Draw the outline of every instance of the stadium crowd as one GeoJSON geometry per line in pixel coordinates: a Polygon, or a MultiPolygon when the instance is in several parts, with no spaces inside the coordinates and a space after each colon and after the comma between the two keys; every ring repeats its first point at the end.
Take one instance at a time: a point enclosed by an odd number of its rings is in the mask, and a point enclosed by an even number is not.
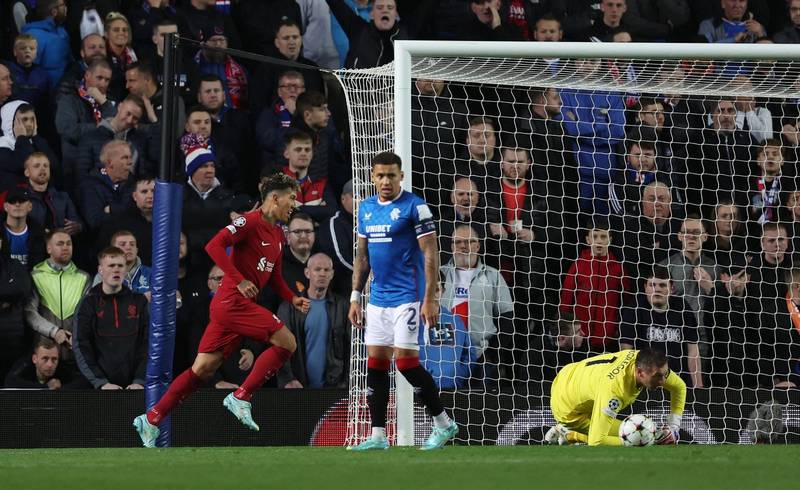
{"type": "MultiPolygon", "coordinates": [[[[286,225],[282,272],[290,289],[313,300],[308,314],[298,313],[267,289],[258,300],[281,317],[298,339],[298,349],[272,386],[288,388],[347,387],[351,339],[347,313],[353,265],[353,191],[348,114],[341,87],[324,69],[369,68],[392,62],[394,39],[518,41],[800,43],[800,0],[2,0],[0,87],[0,203],[3,207],[0,255],[0,384],[8,388],[141,389],[146,359],[154,187],[162,143],[164,34],[174,32],[201,44],[184,43],[178,71],[177,131],[172,140],[184,188],[174,373],[188,368],[208,320],[208,304],[224,277],[202,248],[219,229],[258,205],[260,181],[279,171],[300,181],[299,209],[286,225]],[[255,63],[212,48],[241,48],[285,63],[255,63]]],[[[442,322],[421,332],[421,358],[442,389],[487,388],[552,380],[558,367],[593,354],[647,346],[662,349],[690,387],[799,387],[800,377],[800,267],[792,258],[800,248],[800,189],[797,185],[800,142],[799,99],[717,98],[575,89],[498,87],[419,79],[414,83],[411,173],[414,191],[432,205],[439,220],[442,322]]],[[[549,69],[610,77],[621,84],[637,75],[632,65],[583,60],[542,60],[549,69]]],[[[265,345],[246,341],[211,383],[228,390],[240,384],[265,345]]],[[[797,82],[772,77],[763,65],[736,67],[738,84],[797,82]]],[[[722,66],[681,64],[671,75],[712,74],[722,66]]]]}

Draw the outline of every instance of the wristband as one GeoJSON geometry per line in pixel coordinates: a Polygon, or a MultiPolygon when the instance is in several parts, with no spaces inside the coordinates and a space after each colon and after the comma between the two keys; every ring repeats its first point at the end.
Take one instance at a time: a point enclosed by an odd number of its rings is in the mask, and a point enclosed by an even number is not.
{"type": "Polygon", "coordinates": [[[361,301],[362,293],[358,291],[354,290],[351,293],[350,300],[351,304],[353,302],[359,302],[361,301]]]}

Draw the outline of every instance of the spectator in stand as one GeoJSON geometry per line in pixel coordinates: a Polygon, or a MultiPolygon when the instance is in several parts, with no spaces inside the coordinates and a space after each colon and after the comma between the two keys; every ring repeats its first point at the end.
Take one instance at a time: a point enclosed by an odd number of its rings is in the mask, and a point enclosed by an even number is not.
{"type": "MultiPolygon", "coordinates": [[[[469,332],[460,317],[455,315],[444,307],[440,305],[440,315],[438,325],[425,326],[419,330],[420,362],[433,378],[440,390],[453,390],[466,387],[468,383],[477,360],[477,351],[471,342],[469,332]]],[[[437,297],[441,298],[444,279],[440,273],[440,279],[437,289],[437,297]]]]}
{"type": "Polygon", "coordinates": [[[39,152],[34,152],[26,159],[24,172],[27,179],[27,187],[32,206],[30,217],[44,227],[45,232],[51,232],[57,229],[62,229],[68,234],[72,236],[79,234],[83,229],[83,223],[72,200],[67,193],[59,190],[52,185],[49,159],[46,154],[39,152]]]}
{"type": "Polygon", "coordinates": [[[586,40],[592,41],[609,42],[613,41],[614,34],[620,30],[622,24],[623,16],[627,10],[627,0],[602,0],[600,3],[600,16],[586,32],[586,40]]]}
{"type": "MultiPolygon", "coordinates": [[[[624,167],[612,169],[612,180],[609,186],[609,199],[610,209],[613,214],[622,216],[639,214],[639,206],[642,190],[649,184],[662,176],[656,165],[656,149],[652,142],[629,139],[625,141],[625,160],[624,167]]],[[[668,173],[665,178],[669,178],[668,173]]]]}
{"type": "Polygon", "coordinates": [[[186,169],[187,181],[184,191],[182,211],[182,225],[187,235],[189,254],[196,259],[197,265],[207,269],[211,264],[203,251],[206,244],[219,230],[231,222],[230,212],[235,196],[231,190],[220,183],[216,176],[216,155],[207,148],[201,146],[191,149],[186,156],[186,169]]]}
{"type": "Polygon", "coordinates": [[[589,352],[598,353],[615,350],[618,337],[619,321],[619,309],[623,303],[623,295],[632,291],[631,282],[622,264],[609,249],[612,236],[608,221],[605,217],[597,216],[586,226],[585,242],[588,245],[568,270],[561,292],[560,308],[561,315],[569,315],[579,324],[581,340],[585,338],[589,352]]]}
{"type": "MultiPolygon", "coordinates": [[[[563,89],[560,94],[563,101],[562,114],[567,134],[575,138],[573,149],[577,154],[581,203],[581,208],[585,211],[592,211],[603,214],[608,213],[608,185],[610,181],[610,170],[614,164],[613,150],[624,136],[625,119],[623,98],[617,93],[569,89],[563,89]]],[[[599,60],[579,60],[575,60],[579,77],[594,75],[600,68],[599,60]]]]}
{"type": "MultiPolygon", "coordinates": [[[[163,93],[157,82],[157,78],[150,64],[143,62],[136,62],[129,65],[125,73],[126,90],[142,99],[145,110],[141,122],[145,124],[157,124],[161,118],[163,110],[163,93]]],[[[177,98],[175,102],[177,109],[176,121],[185,121],[185,105],[182,98],[177,98]]],[[[151,133],[153,140],[160,138],[160,126],[153,126],[151,133]]],[[[176,124],[176,132],[180,130],[176,124]]],[[[180,136],[179,132],[176,136],[180,136]]]]}
{"type": "Polygon", "coordinates": [[[352,177],[352,169],[344,155],[343,144],[332,124],[329,124],[331,114],[325,96],[320,93],[312,91],[305,91],[297,99],[295,115],[290,127],[309,134],[314,141],[313,156],[309,170],[309,176],[317,179],[327,177],[334,192],[338,194],[345,182],[352,177]]]}
{"type": "Polygon", "coordinates": [[[119,213],[126,209],[132,201],[131,196],[135,184],[135,180],[131,173],[132,159],[132,152],[129,143],[121,140],[112,140],[104,145],[100,155],[100,160],[104,166],[101,170],[95,169],[82,184],[80,193],[81,198],[78,204],[89,230],[97,230],[109,216],[119,213]]]}
{"type": "Polygon", "coordinates": [[[399,22],[395,0],[375,0],[370,14],[371,22],[364,20],[346,4],[344,0],[326,0],[333,14],[346,34],[349,41],[349,50],[344,67],[349,68],[370,68],[383,65],[394,60],[393,40],[415,39],[417,33],[431,21],[436,7],[436,2],[432,0],[420,0],[415,11],[408,17],[409,21],[399,22]]]}
{"type": "Polygon", "coordinates": [[[340,200],[340,207],[330,219],[320,224],[317,236],[318,249],[333,259],[334,267],[334,278],[331,285],[331,291],[345,297],[348,291],[352,291],[353,255],[353,230],[354,223],[353,212],[354,208],[353,197],[353,181],[349,180],[344,186],[340,200]]]}
{"type": "MultiPolygon", "coordinates": [[[[417,79],[412,87],[416,90],[412,93],[411,125],[412,155],[421,159],[424,168],[434,169],[439,167],[441,161],[452,160],[457,154],[457,143],[464,140],[464,133],[468,126],[467,118],[468,110],[463,101],[455,98],[444,81],[438,80],[417,79]]],[[[412,182],[414,191],[432,205],[443,204],[439,199],[439,193],[443,186],[447,184],[450,177],[437,172],[412,172],[412,182]]]]}
{"type": "Polygon", "coordinates": [[[251,123],[247,113],[243,110],[227,106],[225,102],[225,94],[222,81],[215,75],[205,75],[200,78],[197,97],[199,104],[206,109],[211,117],[214,140],[221,146],[230,150],[239,164],[238,172],[228,175],[223,175],[223,179],[235,190],[242,190],[246,189],[252,194],[256,194],[256,184],[260,170],[253,157],[252,144],[253,137],[251,123]]]}
{"type": "Polygon", "coordinates": [[[704,248],[712,255],[715,263],[721,267],[726,267],[734,263],[745,263],[745,254],[748,250],[742,210],[730,200],[723,200],[713,207],[710,230],[712,240],[707,241],[704,248]]]}
{"type": "Polygon", "coordinates": [[[92,58],[82,80],[70,93],[59,98],[55,121],[57,131],[61,137],[61,147],[63,159],[65,189],[72,191],[81,183],[75,173],[74,164],[79,154],[78,149],[79,144],[86,135],[97,127],[101,120],[115,116],[115,102],[108,97],[108,88],[112,73],[110,64],[104,58],[92,58]]]}
{"type": "Polygon", "coordinates": [[[564,32],[561,26],[561,22],[551,14],[549,12],[538,19],[535,24],[535,28],[533,32],[533,40],[541,42],[555,42],[562,41],[564,36],[564,32]]]}
{"type": "Polygon", "coordinates": [[[58,84],[58,89],[57,98],[73,93],[75,89],[83,78],[88,67],[92,60],[96,58],[106,59],[107,55],[105,39],[100,34],[89,34],[82,39],[80,46],[80,59],[75,61],[69,65],[58,84]]]}
{"type": "Polygon", "coordinates": [[[453,260],[441,266],[441,273],[444,277],[441,305],[460,318],[469,331],[471,342],[477,351],[478,365],[474,376],[479,380],[488,380],[490,385],[497,376],[497,366],[499,362],[501,346],[507,346],[507,341],[514,332],[513,319],[513,301],[507,284],[498,270],[485,264],[480,256],[481,250],[480,240],[476,231],[470,225],[463,225],[456,228],[453,238],[453,260]]]}
{"type": "Polygon", "coordinates": [[[759,374],[759,384],[768,388],[797,388],[800,384],[800,306],[800,269],[794,268],[787,273],[785,281],[788,287],[788,291],[785,296],[777,301],[777,315],[773,315],[768,312],[754,325],[761,325],[758,339],[748,344],[758,346],[759,374]]]}
{"type": "MultiPolygon", "coordinates": [[[[154,52],[149,59],[151,67],[162,67],[164,62],[164,43],[165,36],[169,33],[178,33],[178,26],[175,21],[169,20],[163,20],[156,24],[153,28],[151,41],[152,40],[154,52]]],[[[189,104],[193,103],[194,97],[194,85],[199,77],[196,71],[196,67],[194,63],[181,61],[177,66],[176,76],[179,92],[185,104],[189,104]]],[[[156,70],[156,81],[159,86],[163,86],[163,70],[156,70]]]]}
{"type": "Polygon", "coordinates": [[[105,16],[104,27],[108,58],[112,67],[112,77],[109,87],[110,94],[117,100],[123,99],[127,94],[125,87],[125,73],[127,67],[138,60],[137,56],[131,45],[132,38],[130,22],[121,12],[110,12],[105,16]]]}
{"type": "Polygon", "coordinates": [[[308,313],[300,313],[289,303],[283,302],[276,313],[298,340],[298,348],[289,360],[278,373],[278,386],[284,388],[317,388],[330,387],[343,388],[348,386],[349,378],[350,346],[350,324],[348,320],[349,303],[347,299],[332,292],[329,287],[334,274],[333,263],[329,256],[317,252],[308,259],[305,274],[309,282],[307,294],[311,302],[308,313]]]}
{"type": "MultiPolygon", "coordinates": [[[[771,112],[765,107],[761,106],[757,107],[755,97],[740,95],[735,98],[736,116],[736,129],[749,132],[752,138],[758,143],[763,143],[764,141],[773,137],[773,122],[771,112]]],[[[743,92],[752,91],[752,84],[749,78],[744,76],[737,76],[733,84],[737,92],[743,92]]]]}
{"type": "Polygon", "coordinates": [[[687,179],[685,162],[688,154],[688,136],[687,131],[674,125],[672,119],[665,116],[664,102],[648,97],[641,97],[636,106],[635,126],[628,131],[628,139],[651,142],[655,145],[656,165],[658,170],[669,176],[676,194],[676,204],[684,204],[687,179]]]}
{"type": "Polygon", "coordinates": [[[34,266],[46,257],[44,242],[45,233],[41,224],[29,218],[32,207],[28,191],[21,188],[14,188],[8,192],[3,207],[4,211],[3,220],[4,227],[3,232],[3,244],[1,253],[15,259],[30,271],[34,266]]]}
{"type": "Polygon", "coordinates": [[[675,296],[682,297],[685,303],[696,316],[699,338],[705,342],[708,338],[708,334],[705,328],[704,317],[703,313],[705,304],[713,296],[715,283],[718,279],[717,265],[712,257],[702,253],[702,248],[708,237],[702,219],[697,215],[689,215],[683,220],[678,237],[682,245],[681,251],[673,254],[658,264],[668,269],[672,284],[672,292],[675,296]]]}
{"type": "MultiPolygon", "coordinates": [[[[486,117],[480,116],[470,119],[464,147],[454,160],[440,160],[439,175],[448,176],[448,180],[440,185],[438,181],[426,183],[426,187],[438,188],[441,196],[431,202],[444,203],[449,202],[449,193],[454,187],[454,181],[460,177],[468,177],[476,184],[480,193],[484,193],[490,186],[490,182],[499,182],[501,174],[500,163],[501,156],[498,146],[496,122],[486,117]]],[[[499,230],[494,234],[499,235],[499,230]]]]}
{"type": "MultiPolygon", "coordinates": [[[[324,0],[297,0],[296,4],[300,7],[302,32],[304,32],[303,45],[303,56],[314,62],[318,65],[330,69],[338,69],[342,67],[347,50],[346,48],[340,62],[339,53],[332,32],[333,17],[327,4],[324,0]]],[[[346,40],[346,36],[341,32],[341,28],[337,26],[339,31],[346,40]]]]}
{"type": "MultiPolygon", "coordinates": [[[[331,34],[333,45],[338,53],[338,65],[334,68],[341,68],[345,66],[350,46],[350,43],[346,34],[341,25],[329,8],[329,13],[331,30],[331,34]]],[[[344,0],[347,6],[366,22],[371,22],[371,13],[373,6],[372,0],[344,0]]]]}
{"type": "Polygon", "coordinates": [[[691,12],[688,0],[672,0],[667,2],[655,0],[627,0],[627,9],[623,17],[622,21],[636,41],[661,41],[678,40],[683,34],[685,29],[691,21],[691,12]]]}
{"type": "MultiPolygon", "coordinates": [[[[231,48],[237,49],[241,47],[241,42],[235,24],[229,15],[216,9],[216,0],[190,0],[182,2],[182,8],[178,9],[177,18],[181,35],[199,42],[207,42],[216,34],[225,33],[231,48]]],[[[263,29],[263,23],[258,23],[258,30],[263,29]]],[[[259,17],[260,22],[264,20],[259,17]]],[[[250,19],[251,22],[256,19],[250,19]]]]}
{"type": "Polygon", "coordinates": [[[257,114],[270,103],[270,99],[276,92],[280,77],[285,71],[296,70],[302,74],[308,89],[324,93],[324,83],[315,63],[302,55],[303,49],[303,35],[299,24],[290,19],[285,19],[280,22],[275,34],[274,47],[268,52],[268,56],[281,60],[307,65],[314,68],[303,69],[291,68],[275,64],[260,63],[255,71],[252,84],[259,89],[251,94],[250,100],[253,112],[257,114]]]}
{"type": "Polygon", "coordinates": [[[687,165],[689,175],[700,175],[700,184],[687,188],[687,197],[690,203],[708,208],[723,200],[730,200],[741,205],[747,200],[743,193],[746,188],[749,175],[749,164],[752,160],[751,151],[756,145],[748,131],[743,131],[736,128],[736,107],[731,99],[719,99],[711,102],[711,125],[702,130],[693,132],[689,142],[690,156],[687,165]]]}
{"type": "Polygon", "coordinates": [[[214,127],[210,113],[203,106],[195,106],[188,109],[186,122],[184,126],[184,134],[181,139],[180,147],[185,155],[193,148],[204,146],[214,153],[215,159],[216,176],[224,186],[232,188],[239,182],[240,176],[239,172],[240,164],[236,158],[236,150],[225,145],[224,141],[213,131],[214,127]]]}
{"type": "Polygon", "coordinates": [[[305,92],[305,83],[303,75],[296,71],[285,71],[279,76],[277,88],[277,97],[273,98],[271,105],[264,107],[261,111],[255,126],[255,138],[260,151],[260,164],[262,169],[274,169],[280,155],[282,141],[288,128],[289,128],[296,113],[296,104],[298,96],[305,92]]]}
{"type": "Polygon", "coordinates": [[[561,0],[553,2],[551,12],[555,18],[561,21],[565,36],[567,41],[586,41],[587,37],[586,33],[594,24],[598,22],[602,14],[600,10],[601,0],[584,0],[570,1],[561,0]]]}
{"type": "Polygon", "coordinates": [[[112,117],[101,120],[95,129],[88,132],[82,137],[78,147],[78,153],[73,162],[76,178],[82,180],[96,169],[101,168],[100,154],[104,145],[110,141],[117,140],[125,141],[129,143],[133,152],[132,159],[132,172],[137,175],[147,174],[152,175],[156,174],[158,157],[156,149],[150,147],[150,139],[147,130],[139,129],[139,122],[145,115],[145,105],[138,95],[130,94],[116,107],[116,114],[112,117]]]}
{"type": "Polygon", "coordinates": [[[90,275],[78,268],[72,260],[73,254],[73,244],[71,236],[64,229],[57,229],[50,232],[45,236],[48,258],[36,264],[31,273],[33,288],[32,293],[25,306],[25,321],[40,337],[53,340],[57,346],[62,370],[77,373],[77,369],[72,352],[72,339],[79,305],[91,285],[90,275]]]}
{"type": "Polygon", "coordinates": [[[624,230],[612,237],[615,246],[621,250],[621,259],[632,277],[641,279],[645,278],[655,264],[667,258],[671,251],[680,248],[675,238],[679,229],[680,221],[676,220],[672,213],[672,202],[670,186],[657,180],[647,185],[642,192],[642,196],[640,204],[640,214],[623,218],[612,216],[612,230],[624,230]]]}
{"type": "Polygon", "coordinates": [[[766,36],[767,32],[764,26],[754,18],[753,13],[748,10],[748,0],[721,0],[722,16],[706,19],[701,22],[698,29],[698,35],[703,36],[711,43],[753,43],[758,39],[766,36]]]}
{"type": "Polygon", "coordinates": [[[169,22],[174,23],[178,18],[177,12],[171,0],[143,0],[138,7],[132,7],[128,10],[128,14],[132,29],[132,43],[134,51],[138,53],[140,58],[153,59],[154,51],[152,40],[154,29],[162,22],[169,22]]]}
{"type": "Polygon", "coordinates": [[[791,177],[783,174],[784,160],[781,142],[775,139],[769,139],[755,150],[757,167],[753,172],[750,182],[748,196],[748,210],[750,219],[760,225],[770,221],[779,221],[781,208],[788,195],[794,191],[795,187],[791,177]]]}
{"type": "Polygon", "coordinates": [[[31,282],[30,275],[24,266],[17,261],[9,257],[4,243],[2,253],[0,253],[0,379],[5,379],[11,365],[27,351],[26,342],[25,325],[23,320],[25,304],[31,292],[31,282]]]}
{"type": "MultiPolygon", "coordinates": [[[[437,237],[439,241],[440,259],[443,264],[451,260],[452,240],[455,229],[462,225],[469,225],[478,233],[479,239],[486,243],[486,237],[490,235],[486,214],[486,202],[481,199],[482,195],[478,192],[478,188],[472,180],[467,177],[461,177],[456,180],[449,199],[450,206],[440,206],[437,237]]],[[[490,253],[498,254],[498,250],[494,247],[490,253]]]]}
{"type": "Polygon", "coordinates": [[[121,230],[127,230],[133,233],[138,245],[138,255],[144,265],[148,266],[152,265],[152,248],[153,234],[152,227],[155,183],[155,179],[151,176],[144,175],[136,179],[132,194],[132,200],[135,205],[126,207],[113,216],[113,219],[106,219],[97,233],[94,243],[95,254],[110,244],[112,235],[121,230]]]}
{"type": "Polygon", "coordinates": [[[545,333],[538,339],[541,346],[528,353],[531,357],[528,368],[532,373],[529,379],[536,380],[553,380],[561,368],[568,364],[581,361],[589,356],[590,346],[583,334],[581,322],[577,320],[573,314],[561,312],[557,320],[548,320],[545,325],[545,333]]]}
{"type": "MultiPolygon", "coordinates": [[[[113,234],[110,241],[110,247],[115,247],[123,251],[125,260],[125,264],[123,285],[135,293],[142,294],[150,301],[150,286],[151,268],[142,264],[142,262],[138,255],[138,248],[136,238],[132,232],[127,230],[121,230],[113,234]]],[[[102,275],[98,273],[94,278],[93,286],[102,282],[102,275]]]]}
{"type": "MultiPolygon", "coordinates": [[[[225,105],[231,108],[240,109],[248,107],[249,97],[249,78],[245,68],[225,52],[214,49],[200,49],[194,59],[199,73],[203,75],[215,75],[222,82],[225,98],[225,105]]],[[[228,39],[223,32],[216,32],[203,44],[211,48],[225,49],[229,48],[228,39]]]]}
{"type": "Polygon", "coordinates": [[[774,313],[779,302],[783,300],[787,292],[787,288],[784,282],[787,271],[792,268],[792,259],[788,251],[790,243],[785,223],[768,222],[763,225],[760,239],[761,253],[750,261],[752,283],[752,294],[761,304],[761,312],[766,313],[774,313]]]}
{"type": "Polygon", "coordinates": [[[24,181],[25,163],[33,153],[43,153],[49,161],[54,163],[60,175],[60,166],[56,156],[45,138],[39,134],[38,120],[33,106],[23,101],[12,101],[4,105],[0,110],[0,124],[3,134],[0,138],[0,188],[6,189],[24,181]]]}
{"type": "Polygon", "coordinates": [[[671,370],[681,375],[687,385],[696,388],[704,387],[698,343],[698,332],[696,316],[680,297],[673,294],[671,290],[671,282],[668,270],[658,265],[646,277],[644,293],[639,295],[635,307],[623,307],[620,331],[620,350],[649,348],[656,349],[666,353],[671,370]]]}
{"type": "Polygon", "coordinates": [[[81,388],[82,383],[76,383],[80,377],[64,369],[59,347],[53,340],[46,338],[40,338],[35,342],[32,355],[18,360],[10,370],[5,378],[5,389],[41,389],[52,390],[76,388],[81,388]]]}
{"type": "Polygon", "coordinates": [[[47,73],[50,87],[55,87],[58,83],[67,67],[73,61],[69,36],[63,25],[66,19],[67,7],[65,0],[43,0],[37,3],[37,14],[41,20],[27,23],[22,29],[23,33],[29,34],[37,39],[38,47],[35,63],[41,66],[47,73]]]}
{"type": "Polygon", "coordinates": [[[145,370],[147,360],[149,305],[144,295],[133,292],[123,284],[126,269],[125,252],[115,247],[107,247],[98,256],[98,272],[102,281],[88,291],[79,308],[78,318],[73,335],[73,349],[80,371],[95,389],[113,390],[126,389],[143,389],[145,370]]]}
{"type": "Polygon", "coordinates": [[[0,62],[0,108],[12,97],[13,87],[13,79],[11,73],[9,69],[4,63],[0,62]]]}
{"type": "Polygon", "coordinates": [[[11,71],[14,82],[13,91],[16,99],[24,101],[32,105],[42,114],[49,114],[50,97],[53,87],[46,71],[39,65],[34,63],[37,53],[37,39],[29,34],[20,34],[15,38],[13,48],[14,61],[9,63],[7,67],[11,71]]]}
{"type": "Polygon", "coordinates": [[[508,23],[508,19],[501,16],[502,0],[470,0],[470,8],[472,15],[468,23],[463,25],[459,37],[460,40],[471,41],[513,41],[522,39],[521,34],[515,25],[508,23]]]}
{"type": "Polygon", "coordinates": [[[331,217],[337,209],[336,204],[336,199],[326,177],[316,179],[311,177],[308,173],[313,156],[313,143],[311,137],[307,134],[296,130],[287,134],[285,141],[284,157],[289,164],[281,170],[282,172],[298,181],[300,185],[300,191],[297,196],[297,201],[300,210],[313,218],[315,222],[321,222],[331,217]]]}
{"type": "Polygon", "coordinates": [[[789,25],[782,30],[773,35],[773,39],[775,43],[784,44],[795,44],[800,43],[800,0],[787,0],[788,10],[791,25],[789,25]]]}
{"type": "Polygon", "coordinates": [[[300,25],[302,16],[300,7],[295,0],[271,0],[267,2],[260,0],[243,0],[234,4],[234,16],[236,23],[242,31],[243,42],[246,50],[267,56],[273,47],[274,35],[281,21],[289,19],[300,25]]]}

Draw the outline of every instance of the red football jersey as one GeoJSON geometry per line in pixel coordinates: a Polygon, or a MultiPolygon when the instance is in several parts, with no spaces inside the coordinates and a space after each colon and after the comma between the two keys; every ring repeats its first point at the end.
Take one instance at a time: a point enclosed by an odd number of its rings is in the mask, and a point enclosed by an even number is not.
{"type": "Polygon", "coordinates": [[[218,266],[224,271],[225,276],[215,297],[223,300],[235,296],[244,298],[236,287],[244,279],[250,280],[260,291],[268,282],[275,293],[285,300],[291,301],[294,295],[285,282],[281,274],[282,250],[285,239],[281,226],[271,224],[263,219],[259,209],[242,215],[217,233],[213,239],[209,241],[205,248],[207,252],[218,266]],[[226,252],[227,247],[233,247],[229,258],[226,252]]]}

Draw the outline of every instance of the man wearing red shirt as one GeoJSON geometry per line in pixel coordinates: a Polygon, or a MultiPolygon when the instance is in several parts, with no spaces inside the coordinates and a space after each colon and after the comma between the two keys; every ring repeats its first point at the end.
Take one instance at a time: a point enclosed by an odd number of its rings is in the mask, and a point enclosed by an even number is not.
{"type": "Polygon", "coordinates": [[[250,401],[252,394],[290,358],[296,347],[295,337],[273,313],[257,304],[256,300],[259,290],[267,284],[282,298],[304,313],[309,310],[309,300],[294,295],[283,280],[281,272],[282,245],[286,239],[278,222],[286,222],[295,207],[298,189],[296,181],[283,174],[277,174],[266,181],[262,189],[263,203],[259,209],[240,216],[220,231],[206,246],[206,251],[226,275],[210,305],[210,321],[201,340],[194,364],[175,379],[165,394],[151,410],[135,419],[134,424],[145,447],[154,447],[159,432],[158,425],[172,410],[213,376],[224,360],[237,349],[242,338],[246,337],[272,344],[256,359],[250,374],[236,391],[225,398],[224,406],[249,428],[258,432],[259,428],[252,419],[250,401]],[[226,247],[232,247],[231,256],[226,255],[226,247]]]}

